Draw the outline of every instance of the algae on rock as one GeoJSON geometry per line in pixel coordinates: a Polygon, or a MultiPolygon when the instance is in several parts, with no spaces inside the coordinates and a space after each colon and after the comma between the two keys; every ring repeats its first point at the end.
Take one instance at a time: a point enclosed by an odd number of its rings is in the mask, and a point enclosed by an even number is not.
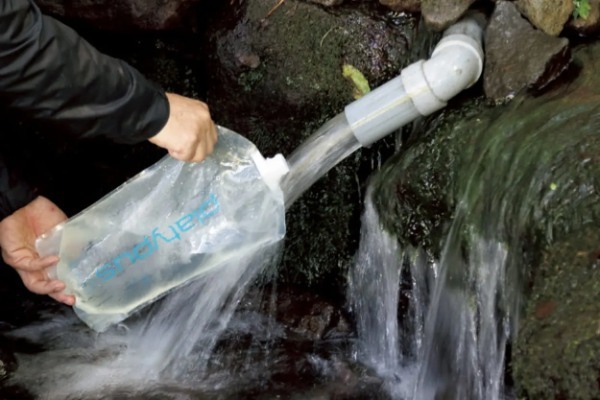
{"type": "Polygon", "coordinates": [[[529,312],[513,325],[523,327],[524,334],[514,337],[512,362],[516,369],[517,386],[535,398],[598,399],[591,393],[591,383],[600,377],[598,367],[600,338],[590,327],[598,327],[599,303],[597,281],[582,282],[580,277],[587,274],[592,281],[597,274],[596,267],[577,258],[578,251],[592,252],[592,243],[579,249],[588,228],[600,226],[600,139],[600,82],[596,72],[600,64],[600,44],[579,48],[575,54],[577,77],[538,96],[520,95],[507,105],[491,108],[470,100],[470,106],[455,112],[447,110],[431,120],[430,130],[406,141],[405,150],[386,163],[376,178],[375,199],[385,227],[397,234],[403,243],[427,248],[439,256],[448,229],[460,208],[464,222],[460,236],[464,248],[468,250],[471,233],[505,243],[510,253],[505,275],[510,282],[505,296],[512,296],[513,316],[522,308],[521,293],[530,301],[550,299],[557,304],[556,318],[549,318],[540,323],[530,309],[537,305],[529,303],[529,312]],[[567,250],[550,265],[540,263],[542,254],[550,255],[555,246],[567,250]],[[582,361],[577,367],[570,370],[559,367],[566,361],[570,365],[582,361]],[[555,349],[544,353],[537,345],[538,341],[555,349]],[[544,271],[554,271],[554,280],[544,279],[544,271]],[[572,267],[565,271],[552,270],[556,264],[572,267]],[[539,374],[550,380],[542,390],[539,374]],[[569,281],[577,284],[570,292],[565,285],[569,281]],[[548,332],[560,333],[553,338],[548,332]],[[571,327],[569,332],[560,327],[571,327]],[[571,397],[560,397],[569,392],[571,397]]]}

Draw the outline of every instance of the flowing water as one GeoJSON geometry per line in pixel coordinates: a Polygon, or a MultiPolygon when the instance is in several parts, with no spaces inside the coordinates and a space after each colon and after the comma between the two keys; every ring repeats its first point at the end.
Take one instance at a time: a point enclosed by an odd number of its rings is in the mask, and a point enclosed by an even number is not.
{"type": "Polygon", "coordinates": [[[351,310],[356,316],[358,341],[355,349],[358,359],[375,370],[378,375],[385,378],[386,390],[397,398],[405,398],[409,396],[415,372],[414,363],[414,356],[419,349],[423,338],[422,298],[427,289],[426,264],[422,255],[415,252],[401,250],[396,238],[382,229],[371,199],[369,191],[365,204],[365,209],[362,218],[361,239],[354,267],[350,270],[348,296],[351,310]],[[411,298],[405,313],[407,323],[402,326],[398,323],[399,319],[400,290],[403,268],[408,268],[416,277],[410,280],[411,298]]]}
{"type": "MultiPolygon", "coordinates": [[[[492,239],[473,237],[469,260],[464,262],[461,252],[462,220],[458,212],[445,244],[439,265],[430,261],[423,251],[399,248],[397,239],[382,230],[368,194],[356,266],[351,271],[348,299],[357,321],[358,340],[353,352],[336,351],[324,357],[310,351],[299,357],[309,359],[314,379],[335,382],[334,365],[344,358],[349,365],[354,356],[383,380],[386,396],[396,399],[446,399],[501,399],[503,395],[504,352],[511,329],[512,313],[498,311],[505,281],[506,249],[502,243],[492,239]]],[[[175,292],[143,313],[107,333],[96,336],[78,326],[72,316],[61,318],[54,316],[47,321],[12,332],[11,337],[44,345],[44,352],[19,355],[19,368],[11,379],[11,384],[27,388],[41,399],[102,398],[108,393],[126,398],[146,398],[150,396],[179,399],[196,398],[239,398],[245,389],[269,396],[268,382],[274,381],[272,370],[282,359],[266,344],[285,337],[285,330],[266,315],[253,311],[233,318],[236,308],[256,277],[280,256],[279,248],[268,254],[259,254],[230,263],[226,274],[219,270],[175,292]],[[262,344],[258,352],[251,347],[229,353],[217,351],[219,341],[228,328],[234,330],[234,337],[249,335],[262,344]],[[232,368],[227,362],[233,355],[238,365],[232,368]]],[[[288,158],[291,171],[282,183],[287,207],[318,179],[360,146],[352,134],[344,115],[340,114],[325,125],[288,158]]],[[[301,399],[319,397],[314,393],[301,395],[302,390],[293,388],[301,399]]]]}
{"type": "Polygon", "coordinates": [[[347,121],[344,113],[341,113],[326,123],[291,154],[287,159],[291,171],[285,176],[281,184],[285,197],[286,208],[289,208],[297,198],[331,169],[348,156],[361,147],[354,135],[347,121]]]}
{"type": "MultiPolygon", "coordinates": [[[[398,239],[386,232],[380,219],[402,217],[377,215],[371,193],[367,194],[360,247],[349,277],[348,302],[356,321],[357,339],[349,349],[332,339],[305,346],[291,336],[287,327],[273,319],[268,310],[246,306],[247,293],[268,268],[277,264],[280,248],[231,263],[225,273],[215,272],[176,291],[116,328],[98,336],[84,327],[71,313],[51,313],[36,323],[4,334],[18,346],[18,368],[4,385],[17,391],[0,393],[4,398],[75,399],[267,399],[282,398],[297,399],[498,400],[514,398],[505,382],[507,346],[515,337],[521,306],[524,242],[540,234],[544,243],[598,219],[600,213],[597,162],[600,96],[589,91],[598,85],[583,79],[570,97],[562,93],[548,99],[516,100],[507,108],[498,110],[492,117],[471,118],[471,125],[456,122],[452,139],[443,153],[463,155],[456,169],[462,173],[450,186],[456,202],[435,258],[428,249],[399,245],[398,239]],[[356,369],[355,359],[368,369],[356,369]],[[30,395],[11,395],[25,389],[30,395]]],[[[317,179],[358,147],[342,114],[327,124],[289,158],[292,170],[283,185],[288,206],[317,179]]],[[[394,167],[404,171],[417,166],[429,147],[417,149],[394,167]]],[[[592,68],[586,72],[587,79],[597,75],[592,68]]],[[[394,186],[387,198],[399,196],[394,186]]],[[[261,298],[271,294],[259,292],[261,298]]]]}
{"type": "MultiPolygon", "coordinates": [[[[124,398],[145,398],[150,395],[187,399],[193,394],[209,393],[228,379],[227,371],[212,373],[208,365],[214,349],[248,287],[262,270],[277,258],[280,250],[276,247],[257,256],[240,259],[228,264],[223,270],[211,272],[201,279],[175,291],[140,315],[102,334],[97,334],[83,327],[71,313],[61,316],[52,315],[37,324],[11,332],[10,337],[42,345],[46,350],[40,353],[18,355],[19,367],[11,383],[27,388],[40,399],[101,398],[118,395],[124,398]]],[[[262,322],[237,318],[238,331],[257,329],[262,322]]],[[[277,327],[273,326],[270,335],[277,335],[277,327]]]]}
{"type": "MultiPolygon", "coordinates": [[[[414,390],[414,399],[433,399],[439,397],[451,399],[485,399],[496,400],[505,398],[504,381],[504,366],[506,345],[517,315],[500,311],[502,298],[508,293],[504,272],[506,267],[507,253],[506,246],[495,240],[490,241],[476,236],[472,238],[468,261],[464,261],[457,238],[461,222],[455,222],[447,241],[440,264],[440,274],[436,280],[428,309],[423,346],[418,359],[418,375],[414,390]],[[451,276],[458,271],[457,276],[451,276]]],[[[519,302],[519,296],[508,301],[519,302]]]]}
{"type": "MultiPolygon", "coordinates": [[[[373,178],[373,199],[367,195],[362,238],[356,264],[351,271],[348,298],[357,320],[357,357],[384,377],[391,397],[395,399],[428,400],[499,400],[516,398],[507,372],[510,347],[520,340],[518,334],[530,279],[545,250],[590,226],[596,227],[599,213],[599,169],[596,155],[599,144],[600,114],[597,78],[598,46],[593,51],[580,51],[583,67],[576,79],[542,96],[519,96],[506,106],[460,115],[457,120],[446,120],[447,130],[428,129],[419,133],[423,139],[415,143],[373,178]],[[419,218],[435,218],[435,211],[415,212],[414,207],[442,209],[440,201],[449,208],[440,236],[419,218]],[[416,218],[429,243],[418,242],[426,249],[410,247],[414,237],[410,222],[416,218]],[[384,233],[384,226],[396,229],[397,238],[384,233]],[[368,203],[373,202],[382,213],[379,217],[368,203]],[[441,200],[433,195],[438,190],[441,200]]],[[[560,292],[544,292],[540,299],[550,298],[568,304],[573,285],[560,292]]],[[[538,393],[553,392],[544,388],[553,378],[546,376],[547,381],[536,380],[538,393]]],[[[581,379],[573,374],[566,383],[572,393],[580,394],[573,386],[581,379]]],[[[580,296],[591,304],[598,304],[596,292],[580,296]]],[[[545,366],[538,363],[528,373],[538,378],[545,366]]],[[[584,385],[581,393],[592,391],[597,383],[592,372],[591,389],[584,385]]],[[[560,258],[561,268],[571,266],[572,260],[560,258]]],[[[531,336],[525,346],[536,346],[531,336]]],[[[557,338],[555,344],[560,347],[565,342],[557,338]]],[[[523,367],[529,360],[518,360],[523,367]]],[[[570,274],[586,273],[572,270],[570,274]]]]}
{"type": "MultiPolygon", "coordinates": [[[[297,360],[291,362],[298,365],[282,372],[277,364],[289,363],[266,344],[285,339],[285,330],[268,315],[253,308],[234,315],[244,296],[259,276],[271,266],[276,265],[282,252],[277,245],[269,250],[239,258],[174,292],[136,316],[103,334],[97,335],[84,328],[70,313],[63,316],[49,315],[38,323],[10,332],[7,336],[15,341],[24,340],[43,349],[32,354],[18,354],[19,368],[9,381],[10,385],[25,388],[37,398],[50,399],[90,399],[117,396],[121,398],[145,398],[152,396],[177,399],[200,398],[241,398],[245,392],[272,392],[277,385],[274,374],[294,374],[296,369],[308,370],[311,380],[334,381],[331,387],[322,390],[346,391],[342,384],[335,385],[336,375],[344,374],[345,364],[340,362],[338,350],[319,352],[310,349],[300,356],[306,365],[297,360]],[[253,344],[228,351],[218,351],[219,341],[228,334],[234,343],[249,335],[253,344]]],[[[340,114],[327,123],[289,158],[291,170],[282,185],[288,206],[318,179],[360,146],[352,134],[344,115],[340,114]]],[[[307,389],[290,387],[282,391],[298,398],[313,398],[316,394],[301,395],[307,389]]],[[[313,381],[306,385],[314,389],[313,381]]]]}
{"type": "Polygon", "coordinates": [[[463,221],[457,218],[446,239],[443,255],[439,263],[430,262],[425,253],[411,248],[400,249],[397,239],[383,230],[369,195],[363,217],[361,241],[355,265],[350,273],[348,299],[356,316],[358,337],[357,352],[362,361],[376,370],[379,375],[385,377],[389,394],[396,399],[505,399],[504,372],[505,349],[511,330],[512,315],[499,312],[499,300],[506,292],[504,270],[508,252],[503,244],[478,237],[473,237],[469,260],[464,262],[458,235],[463,221]],[[398,307],[404,303],[403,310],[398,307]]]}

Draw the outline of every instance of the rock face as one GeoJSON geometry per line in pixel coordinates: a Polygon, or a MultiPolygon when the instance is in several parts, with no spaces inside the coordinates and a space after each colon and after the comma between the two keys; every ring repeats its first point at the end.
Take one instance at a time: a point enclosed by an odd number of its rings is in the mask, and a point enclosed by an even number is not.
{"type": "Polygon", "coordinates": [[[434,29],[440,31],[446,28],[456,21],[461,17],[474,1],[475,0],[422,0],[421,8],[423,17],[428,25],[434,29]]]}
{"type": "Polygon", "coordinates": [[[341,310],[326,300],[308,292],[303,293],[290,287],[279,289],[276,314],[275,312],[276,319],[284,325],[299,338],[306,340],[317,341],[325,339],[349,337],[351,332],[350,325],[348,321],[341,310]]]}
{"type": "MultiPolygon", "coordinates": [[[[342,76],[342,66],[349,63],[361,71],[373,88],[393,77],[409,62],[408,43],[414,25],[410,17],[405,17],[406,27],[395,26],[382,19],[380,14],[344,9],[331,13],[326,9],[303,1],[287,0],[275,9],[271,0],[252,0],[237,8],[223,7],[222,17],[215,17],[208,53],[211,57],[208,67],[208,102],[216,121],[247,136],[267,156],[280,152],[287,156],[326,121],[343,111],[344,106],[353,100],[353,86],[342,76]],[[228,15],[230,21],[223,24],[228,15]]],[[[293,205],[286,219],[288,226],[282,274],[297,282],[339,282],[353,254],[358,237],[361,192],[356,179],[364,180],[372,166],[369,155],[381,150],[375,145],[372,150],[361,150],[333,170],[293,205]]]]}
{"type": "Polygon", "coordinates": [[[200,0],[161,0],[157,1],[141,0],[121,0],[117,1],[105,0],[38,0],[36,2],[44,12],[54,15],[71,19],[82,20],[99,28],[114,31],[149,30],[153,31],[179,29],[186,25],[185,18],[192,6],[200,0]]]}
{"type": "Polygon", "coordinates": [[[308,0],[309,2],[321,5],[326,7],[330,7],[342,4],[344,0],[308,0]]]}
{"type": "Polygon", "coordinates": [[[485,46],[486,50],[484,84],[486,96],[496,101],[500,101],[513,96],[521,90],[526,88],[541,89],[562,73],[570,63],[569,41],[565,38],[555,38],[533,28],[520,14],[512,2],[499,1],[491,17],[485,36],[485,46]]]}
{"type": "Polygon", "coordinates": [[[558,0],[554,1],[540,0],[517,0],[517,5],[521,11],[531,22],[535,26],[539,29],[550,35],[556,36],[561,33],[566,23],[569,19],[573,11],[573,0],[558,0]]]}
{"type": "Polygon", "coordinates": [[[419,12],[421,9],[421,0],[379,0],[380,4],[384,5],[394,11],[403,12],[419,12]]]}
{"type": "Polygon", "coordinates": [[[14,372],[17,367],[17,363],[16,359],[13,354],[6,350],[0,348],[0,382],[6,379],[14,372]]]}
{"type": "Polygon", "coordinates": [[[451,228],[461,242],[457,247],[468,253],[470,232],[475,231],[506,244],[511,268],[506,270],[507,285],[517,293],[523,293],[528,312],[515,324],[523,329],[514,342],[511,366],[515,367],[516,386],[531,399],[597,399],[600,352],[598,325],[598,227],[600,223],[600,138],[597,134],[600,125],[596,117],[600,111],[600,84],[597,71],[600,66],[600,44],[578,49],[574,54],[574,64],[580,68],[578,78],[538,96],[521,94],[505,105],[489,108],[472,99],[459,110],[446,109],[433,120],[428,131],[420,133],[406,143],[405,150],[388,161],[375,179],[374,199],[385,227],[400,237],[403,244],[428,248],[439,255],[451,223],[458,223],[451,228]],[[519,275],[523,281],[519,290],[519,275]],[[464,216],[458,209],[468,211],[464,216]]]}
{"type": "Polygon", "coordinates": [[[600,303],[597,298],[600,291],[600,232],[595,224],[563,242],[556,244],[546,252],[542,263],[535,273],[534,284],[527,309],[513,353],[513,367],[516,381],[529,398],[560,399],[597,399],[600,392],[598,379],[600,375],[600,319],[600,303]],[[577,376],[576,385],[565,378],[571,376],[577,376]]]}
{"type": "MultiPolygon", "coordinates": [[[[237,9],[224,9],[224,16],[236,13],[240,15],[227,26],[218,25],[210,28],[213,37],[209,72],[214,76],[209,82],[209,100],[216,112],[222,110],[236,120],[229,123],[243,132],[251,132],[253,124],[258,122],[249,118],[250,113],[262,119],[261,124],[276,128],[286,126],[281,122],[291,116],[298,120],[310,120],[312,116],[329,112],[338,113],[352,99],[352,86],[342,77],[342,64],[351,64],[362,72],[373,88],[399,73],[406,60],[408,42],[403,30],[389,28],[385,22],[358,11],[346,11],[333,14],[322,8],[297,0],[285,1],[275,9],[269,0],[254,0],[237,9]]],[[[268,138],[267,150],[274,141],[284,140],[283,134],[268,138]]],[[[215,18],[222,21],[226,16],[215,18]]]]}

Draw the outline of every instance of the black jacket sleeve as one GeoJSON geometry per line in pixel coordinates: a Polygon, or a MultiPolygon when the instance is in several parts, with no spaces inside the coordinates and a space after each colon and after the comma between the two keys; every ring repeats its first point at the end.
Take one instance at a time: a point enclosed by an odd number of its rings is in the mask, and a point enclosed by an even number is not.
{"type": "MultiPolygon", "coordinates": [[[[82,137],[103,136],[119,143],[137,143],[154,136],[166,123],[169,113],[169,107],[164,91],[144,78],[139,72],[125,62],[100,53],[75,32],[58,21],[43,15],[32,0],[0,0],[0,106],[19,111],[25,116],[51,126],[56,130],[82,137]]],[[[0,156],[0,220],[26,204],[34,198],[35,194],[31,187],[11,173],[0,156]]]]}
{"type": "Polygon", "coordinates": [[[103,136],[120,143],[136,143],[153,136],[161,130],[168,118],[168,104],[164,91],[148,81],[136,70],[125,62],[100,53],[75,32],[58,21],[43,15],[32,0],[0,0],[0,105],[23,111],[27,117],[52,124],[56,129],[83,137],[103,136]]]}
{"type": "Polygon", "coordinates": [[[8,168],[3,157],[0,153],[0,221],[11,214],[16,210],[26,205],[37,197],[36,190],[18,175],[17,169],[13,168],[8,168]]]}

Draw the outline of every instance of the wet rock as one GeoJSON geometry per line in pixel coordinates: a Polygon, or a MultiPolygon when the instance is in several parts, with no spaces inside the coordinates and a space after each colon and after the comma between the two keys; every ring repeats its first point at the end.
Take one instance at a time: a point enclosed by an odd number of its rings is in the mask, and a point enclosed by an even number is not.
{"type": "Polygon", "coordinates": [[[324,339],[341,338],[346,338],[350,336],[351,332],[350,325],[342,310],[337,307],[330,302],[313,293],[300,291],[292,288],[286,288],[278,291],[276,315],[276,319],[288,329],[300,338],[304,340],[316,341],[324,339]]]}
{"type": "MultiPolygon", "coordinates": [[[[524,287],[524,297],[517,300],[527,302],[527,313],[514,325],[520,327],[511,361],[517,385],[531,399],[597,399],[600,346],[598,325],[600,282],[599,248],[600,204],[600,125],[594,117],[600,113],[600,44],[578,48],[574,53],[575,74],[567,83],[549,88],[542,94],[519,93],[510,103],[490,108],[485,101],[458,99],[428,122],[428,128],[405,141],[403,151],[388,160],[374,178],[374,201],[386,229],[398,235],[402,244],[425,248],[439,256],[450,226],[456,234],[454,246],[468,257],[471,233],[477,232],[506,244],[508,265],[506,271],[507,287],[524,287]]],[[[460,276],[451,285],[460,285],[460,276]]]]}
{"type": "Polygon", "coordinates": [[[440,31],[446,28],[459,19],[464,14],[474,1],[475,0],[422,0],[421,8],[422,14],[427,24],[434,29],[440,31]]]}
{"type": "Polygon", "coordinates": [[[257,68],[260,64],[260,58],[258,55],[251,53],[240,53],[236,56],[241,65],[246,66],[252,69],[253,69],[257,68]]]}
{"type": "MultiPolygon", "coordinates": [[[[280,152],[286,156],[290,154],[325,122],[342,111],[345,105],[353,100],[353,87],[342,75],[342,64],[351,64],[362,72],[373,89],[393,77],[409,62],[408,42],[415,29],[409,25],[398,27],[382,19],[379,5],[365,3],[366,10],[344,8],[333,11],[304,1],[287,0],[274,9],[272,0],[254,0],[232,8],[223,2],[221,13],[209,22],[210,35],[207,54],[211,54],[206,73],[212,78],[208,81],[208,103],[216,121],[248,137],[267,156],[280,152]],[[244,55],[255,55],[260,64],[244,55]]],[[[347,267],[358,239],[361,191],[356,179],[365,180],[371,166],[370,155],[379,151],[377,145],[371,149],[359,151],[333,170],[295,203],[288,213],[286,246],[280,273],[283,280],[312,284],[318,282],[334,285],[343,284],[343,272],[347,267]]]]}
{"type": "Polygon", "coordinates": [[[342,4],[345,1],[343,0],[307,0],[307,1],[312,3],[321,5],[326,7],[330,7],[342,4]]]}
{"type": "Polygon", "coordinates": [[[394,11],[403,12],[421,12],[421,0],[379,0],[380,4],[384,5],[394,11]]]}
{"type": "Polygon", "coordinates": [[[497,5],[492,15],[485,34],[485,46],[486,50],[484,84],[484,89],[487,97],[496,101],[500,101],[513,96],[521,90],[527,88],[539,89],[544,87],[559,76],[567,67],[571,60],[568,40],[564,38],[555,38],[533,28],[520,14],[512,2],[500,1],[497,5]]]}
{"type": "MultiPolygon", "coordinates": [[[[297,341],[304,341],[317,342],[321,340],[336,339],[347,339],[354,335],[343,307],[336,303],[312,291],[294,286],[278,285],[275,294],[271,286],[267,289],[254,288],[246,294],[238,306],[237,312],[250,314],[257,313],[274,319],[278,328],[270,327],[268,336],[274,336],[292,338],[297,341]]],[[[254,327],[250,330],[256,335],[260,336],[261,329],[254,327]]],[[[252,317],[254,322],[259,322],[258,317],[252,317]]]]}
{"type": "Polygon", "coordinates": [[[150,30],[152,31],[178,29],[190,24],[186,17],[193,5],[197,4],[200,0],[163,0],[159,1],[141,0],[122,0],[118,1],[104,0],[97,1],[83,0],[38,0],[36,2],[44,12],[57,16],[84,21],[99,28],[114,31],[150,30]]]}
{"type": "Polygon", "coordinates": [[[556,308],[556,303],[551,300],[547,300],[545,301],[540,302],[536,305],[534,314],[537,319],[544,319],[552,315],[554,312],[556,308]]]}
{"type": "Polygon", "coordinates": [[[595,257],[589,257],[588,254],[595,254],[600,246],[600,233],[595,225],[573,235],[563,242],[554,244],[544,255],[544,260],[535,273],[534,282],[528,308],[520,323],[520,330],[513,351],[513,366],[515,378],[522,393],[527,394],[528,398],[598,400],[600,376],[600,334],[598,318],[600,314],[600,303],[597,298],[600,291],[600,261],[595,257]],[[549,312],[546,300],[548,296],[561,299],[552,305],[552,313],[544,312],[544,318],[540,318],[540,301],[549,312]]]}
{"type": "Polygon", "coordinates": [[[589,0],[590,8],[589,14],[586,18],[580,17],[573,19],[569,22],[569,27],[573,29],[580,34],[585,36],[597,34],[600,30],[600,0],[589,0]]]}
{"type": "MultiPolygon", "coordinates": [[[[403,30],[392,29],[382,20],[356,10],[346,10],[333,14],[322,8],[302,1],[290,0],[283,2],[274,10],[272,0],[256,0],[237,11],[239,15],[231,25],[221,26],[221,20],[218,16],[212,29],[210,71],[214,76],[209,83],[209,100],[215,110],[231,117],[230,126],[243,132],[252,132],[253,117],[263,119],[262,125],[281,129],[292,115],[295,120],[310,120],[331,110],[333,116],[347,103],[352,101],[352,86],[342,77],[341,66],[347,62],[361,71],[373,87],[398,74],[404,63],[408,42],[403,30]],[[248,63],[250,56],[259,62],[248,63]],[[232,100],[231,92],[237,94],[232,100]]],[[[286,139],[284,134],[264,139],[273,145],[286,139]]],[[[227,8],[222,16],[235,14],[235,10],[227,8]]],[[[259,141],[259,148],[264,148],[259,141]]]]}
{"type": "Polygon", "coordinates": [[[555,1],[539,0],[518,0],[516,3],[520,10],[531,22],[534,26],[548,34],[554,36],[558,36],[562,31],[564,26],[571,16],[573,9],[573,0],[559,0],[555,1]]]}

